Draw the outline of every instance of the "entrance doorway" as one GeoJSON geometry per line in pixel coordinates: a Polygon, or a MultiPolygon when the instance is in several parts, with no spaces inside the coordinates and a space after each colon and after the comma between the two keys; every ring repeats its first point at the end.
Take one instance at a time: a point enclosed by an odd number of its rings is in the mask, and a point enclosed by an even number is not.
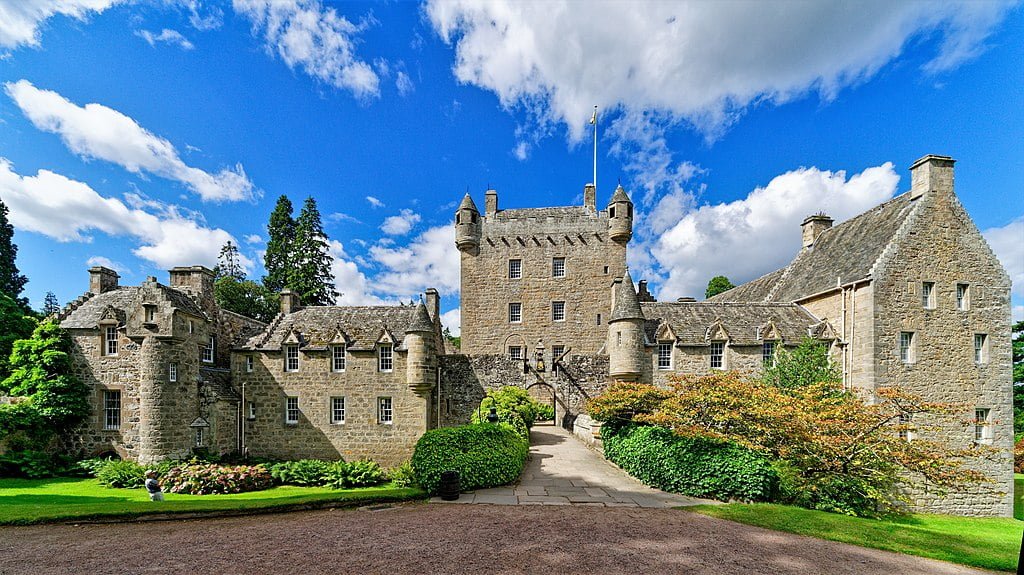
{"type": "Polygon", "coordinates": [[[557,419],[557,404],[555,390],[552,386],[546,383],[537,382],[526,389],[532,398],[543,407],[543,413],[540,413],[536,419],[534,425],[549,425],[554,426],[557,419]]]}

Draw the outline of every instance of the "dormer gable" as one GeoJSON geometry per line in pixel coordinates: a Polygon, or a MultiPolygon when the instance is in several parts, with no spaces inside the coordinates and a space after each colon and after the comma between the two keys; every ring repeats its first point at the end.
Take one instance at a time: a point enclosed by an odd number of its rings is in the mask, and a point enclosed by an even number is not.
{"type": "Polygon", "coordinates": [[[331,338],[328,342],[331,345],[350,345],[352,340],[345,331],[338,327],[331,338]]]}
{"type": "Polygon", "coordinates": [[[758,327],[758,339],[771,341],[773,340],[777,340],[781,341],[783,339],[780,332],[775,324],[774,320],[769,320],[768,322],[758,327]]]}
{"type": "Polygon", "coordinates": [[[716,320],[715,322],[706,328],[705,337],[705,341],[709,342],[714,341],[728,341],[730,337],[721,320],[716,320]]]}
{"type": "Polygon", "coordinates": [[[282,345],[302,345],[304,340],[301,333],[297,330],[291,329],[282,341],[282,345]]]}
{"type": "Polygon", "coordinates": [[[668,322],[662,320],[657,329],[655,335],[655,342],[672,342],[673,344],[677,342],[679,338],[668,322]]]}
{"type": "Polygon", "coordinates": [[[396,339],[390,331],[386,325],[381,330],[375,342],[378,345],[388,345],[386,344],[395,345],[396,339]]]}
{"type": "Polygon", "coordinates": [[[102,312],[98,321],[98,325],[123,325],[125,321],[125,314],[123,311],[112,306],[107,306],[102,312]]]}
{"type": "Polygon", "coordinates": [[[812,325],[808,329],[808,335],[812,338],[820,340],[831,341],[838,339],[837,332],[827,320],[822,320],[822,321],[812,325]]]}

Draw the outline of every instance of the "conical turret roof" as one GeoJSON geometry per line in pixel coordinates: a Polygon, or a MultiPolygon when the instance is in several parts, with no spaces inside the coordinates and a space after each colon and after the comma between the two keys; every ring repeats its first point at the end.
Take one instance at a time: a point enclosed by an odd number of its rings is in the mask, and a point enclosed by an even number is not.
{"type": "Polygon", "coordinates": [[[609,323],[616,321],[630,319],[645,319],[634,286],[631,276],[627,270],[622,280],[616,288],[615,297],[615,304],[610,317],[609,323]]]}
{"type": "Polygon", "coordinates": [[[469,193],[466,194],[460,204],[459,209],[470,209],[474,211],[478,211],[478,210],[469,193]]]}
{"type": "Polygon", "coordinates": [[[416,305],[416,310],[411,323],[406,328],[405,332],[432,332],[434,329],[433,323],[424,303],[422,301],[416,305]]]}
{"type": "Polygon", "coordinates": [[[631,202],[630,198],[626,193],[622,186],[619,184],[613,194],[609,201],[609,204],[617,202],[631,202]]]}

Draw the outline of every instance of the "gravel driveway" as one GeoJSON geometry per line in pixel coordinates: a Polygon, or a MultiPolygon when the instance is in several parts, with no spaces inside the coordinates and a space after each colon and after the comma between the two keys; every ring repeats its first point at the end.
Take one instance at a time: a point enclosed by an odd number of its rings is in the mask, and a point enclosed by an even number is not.
{"type": "Polygon", "coordinates": [[[84,525],[59,525],[0,528],[0,573],[64,574],[69,573],[191,573],[258,574],[265,573],[441,574],[534,573],[545,574],[668,574],[791,573],[939,575],[982,572],[945,563],[765,530],[673,509],[407,504],[383,510],[331,510],[203,520],[84,525]]]}

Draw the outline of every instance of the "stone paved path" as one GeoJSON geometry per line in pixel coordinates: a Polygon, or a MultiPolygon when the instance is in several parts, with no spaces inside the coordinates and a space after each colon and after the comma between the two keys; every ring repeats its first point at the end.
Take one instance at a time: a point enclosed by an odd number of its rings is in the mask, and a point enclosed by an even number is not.
{"type": "Polygon", "coordinates": [[[583,506],[664,508],[716,502],[663,492],[644,485],[607,461],[598,453],[588,448],[568,431],[556,426],[535,426],[531,431],[530,458],[518,482],[513,486],[480,490],[462,494],[457,501],[445,502],[436,497],[430,501],[445,503],[467,503],[510,505],[570,505],[583,506]]]}

